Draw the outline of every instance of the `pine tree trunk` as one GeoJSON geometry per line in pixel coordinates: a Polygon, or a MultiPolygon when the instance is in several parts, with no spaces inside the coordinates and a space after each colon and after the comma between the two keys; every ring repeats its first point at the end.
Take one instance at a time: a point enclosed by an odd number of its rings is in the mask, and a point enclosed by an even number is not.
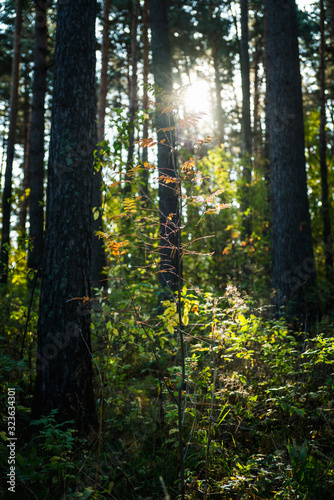
{"type": "Polygon", "coordinates": [[[328,174],[326,156],[327,145],[326,142],[326,110],[325,65],[325,21],[324,0],[320,0],[320,34],[321,38],[320,43],[320,60],[319,77],[320,99],[320,119],[319,142],[320,163],[322,198],[323,237],[325,252],[325,260],[326,278],[329,283],[332,276],[333,262],[333,251],[331,237],[330,210],[330,206],[328,184],[328,174]]]}
{"type": "Polygon", "coordinates": [[[29,85],[27,81],[25,82],[24,101],[24,117],[23,119],[24,123],[23,125],[24,129],[23,133],[24,147],[23,170],[23,180],[22,185],[20,209],[19,216],[19,232],[20,236],[25,237],[26,235],[26,225],[27,215],[29,200],[29,195],[27,191],[29,187],[30,183],[30,113],[29,90],[29,85]]]}
{"type": "Polygon", "coordinates": [[[5,175],[5,180],[2,203],[2,221],[1,244],[0,267],[0,282],[5,284],[8,280],[9,246],[10,248],[10,226],[11,208],[12,186],[12,175],[14,154],[17,113],[20,62],[21,54],[21,40],[22,18],[22,0],[17,0],[16,7],[16,12],[14,38],[14,48],[13,53],[10,102],[9,131],[7,145],[7,155],[5,175]]]}
{"type": "MultiPolygon", "coordinates": [[[[98,237],[97,232],[103,230],[102,211],[100,210],[102,206],[102,185],[103,181],[102,174],[102,166],[99,170],[95,170],[93,174],[93,183],[92,206],[97,209],[92,215],[92,260],[91,279],[93,287],[99,287],[107,288],[107,278],[104,269],[106,266],[106,257],[103,239],[98,237]]],[[[105,119],[107,102],[108,84],[109,45],[109,24],[110,0],[104,0],[103,21],[101,65],[101,71],[98,100],[97,115],[98,126],[97,129],[97,141],[100,145],[105,139],[105,119]]],[[[101,157],[101,147],[98,146],[98,153],[101,157]]],[[[100,159],[103,161],[103,157],[100,159]]]]}
{"type": "Polygon", "coordinates": [[[245,212],[250,208],[250,195],[249,197],[252,173],[252,144],[250,98],[250,72],[248,43],[248,0],[240,0],[241,14],[241,30],[240,53],[241,74],[242,86],[242,145],[243,165],[241,203],[241,211],[243,214],[244,237],[251,237],[251,215],[245,215],[245,212]]]}
{"type": "Polygon", "coordinates": [[[221,87],[221,81],[219,71],[219,65],[218,46],[216,38],[212,38],[211,42],[212,48],[212,54],[214,70],[215,78],[215,94],[216,100],[215,105],[215,109],[217,128],[216,134],[218,138],[219,145],[224,144],[225,131],[224,128],[223,112],[222,108],[221,95],[222,88],[221,87]]]}
{"type": "MultiPolygon", "coordinates": [[[[167,285],[173,292],[177,289],[179,272],[179,257],[176,250],[178,239],[178,197],[175,192],[177,187],[176,184],[168,185],[161,181],[159,181],[159,188],[160,232],[160,285],[165,290],[167,285]]],[[[151,47],[152,51],[154,80],[156,86],[160,88],[168,94],[172,92],[172,64],[168,32],[167,8],[165,0],[150,0],[151,47]]],[[[175,124],[169,122],[167,113],[162,114],[158,111],[155,118],[158,142],[158,162],[159,176],[163,175],[171,177],[176,177],[175,167],[173,161],[174,159],[170,149],[167,145],[159,143],[161,140],[166,139],[165,133],[160,130],[175,124]]]]}
{"type": "MultiPolygon", "coordinates": [[[[261,159],[262,151],[262,135],[260,115],[260,86],[261,80],[259,74],[260,64],[262,55],[261,38],[257,33],[255,41],[255,47],[253,59],[254,63],[254,98],[253,129],[253,151],[255,160],[258,165],[261,159]]],[[[258,11],[256,11],[255,16],[255,28],[258,32],[259,28],[258,11]]]]}
{"type": "MultiPolygon", "coordinates": [[[[134,133],[135,129],[134,124],[138,107],[137,75],[138,51],[137,34],[139,10],[139,4],[138,0],[133,0],[132,5],[131,26],[130,33],[131,37],[130,56],[130,63],[129,92],[129,121],[131,125],[129,131],[129,141],[127,163],[126,169],[128,174],[133,165],[134,145],[134,133]]],[[[124,195],[127,196],[131,193],[131,183],[127,182],[126,181],[124,189],[124,195]]],[[[125,180],[129,181],[128,176],[125,180]]]]}
{"type": "MultiPolygon", "coordinates": [[[[143,108],[144,112],[147,113],[149,104],[148,93],[147,84],[148,86],[149,62],[149,42],[148,38],[149,22],[149,17],[148,13],[149,7],[149,0],[144,0],[143,11],[143,31],[142,35],[143,53],[143,96],[142,100],[143,108]]],[[[144,168],[142,176],[142,189],[144,196],[148,196],[148,190],[149,170],[144,168]]],[[[143,137],[146,138],[148,137],[148,133],[149,121],[146,117],[143,124],[143,137]]],[[[142,148],[142,160],[143,164],[148,161],[148,148],[142,148]]]]}
{"type": "Polygon", "coordinates": [[[34,56],[34,70],[33,91],[31,115],[30,156],[30,188],[29,205],[30,227],[29,235],[31,244],[28,254],[28,268],[40,271],[42,263],[43,255],[44,219],[43,201],[44,195],[44,151],[45,105],[47,66],[47,24],[46,20],[47,12],[47,2],[36,2],[35,15],[34,56]]]}
{"type": "Polygon", "coordinates": [[[90,336],[90,314],[89,305],[83,301],[90,296],[91,244],[92,227],[91,223],[93,154],[96,143],[95,51],[96,47],[95,28],[96,0],[78,0],[69,2],[58,2],[54,80],[54,87],[48,179],[45,241],[38,327],[38,342],[37,375],[33,406],[33,415],[44,415],[57,408],[59,421],[73,419],[80,432],[84,434],[95,421],[90,336]]]}
{"type": "Polygon", "coordinates": [[[271,227],[272,281],[277,309],[281,312],[283,306],[288,317],[304,317],[315,310],[317,303],[316,290],[316,273],[313,252],[305,165],[303,112],[298,48],[296,4],[294,0],[267,0],[268,88],[268,114],[270,149],[272,227],[271,227]]]}

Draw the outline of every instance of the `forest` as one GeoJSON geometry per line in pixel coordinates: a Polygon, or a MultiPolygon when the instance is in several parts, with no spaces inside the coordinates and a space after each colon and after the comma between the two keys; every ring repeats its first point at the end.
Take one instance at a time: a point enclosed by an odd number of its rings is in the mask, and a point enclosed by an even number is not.
{"type": "Polygon", "coordinates": [[[0,498],[34,499],[195,500],[334,499],[334,272],[333,268],[334,102],[334,0],[2,0],[0,7],[0,299],[0,498]]]}

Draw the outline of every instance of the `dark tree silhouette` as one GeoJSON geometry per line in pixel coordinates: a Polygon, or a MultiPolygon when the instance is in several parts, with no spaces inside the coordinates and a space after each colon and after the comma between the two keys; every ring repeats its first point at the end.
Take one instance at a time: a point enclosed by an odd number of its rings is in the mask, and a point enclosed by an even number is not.
{"type": "Polygon", "coordinates": [[[34,70],[33,91],[31,115],[30,156],[30,190],[29,201],[30,231],[29,236],[32,244],[29,250],[28,259],[28,268],[38,270],[42,264],[43,254],[43,240],[44,224],[43,201],[44,189],[43,191],[44,171],[44,122],[47,66],[47,26],[46,22],[47,6],[46,2],[37,2],[35,9],[34,61],[34,70]]]}
{"type": "Polygon", "coordinates": [[[270,148],[271,193],[272,225],[271,229],[272,261],[272,285],[274,289],[276,305],[278,309],[285,305],[288,316],[303,316],[313,309],[315,298],[316,275],[312,244],[304,150],[304,132],[301,85],[297,32],[297,18],[295,0],[267,0],[267,65],[268,113],[270,148]]]}
{"type": "Polygon", "coordinates": [[[1,243],[0,266],[0,279],[1,283],[7,283],[8,277],[9,250],[10,242],[10,225],[11,209],[12,187],[12,176],[14,155],[16,126],[18,103],[19,72],[20,68],[21,48],[22,12],[22,0],[17,0],[16,7],[16,11],[13,54],[12,67],[12,73],[10,101],[9,130],[7,144],[7,157],[5,175],[5,181],[2,202],[2,222],[1,243]]]}
{"type": "MultiPolygon", "coordinates": [[[[160,283],[163,289],[168,284],[171,290],[176,290],[178,285],[179,265],[178,267],[179,257],[176,250],[178,239],[177,221],[178,213],[178,197],[176,193],[176,184],[167,184],[160,180],[159,188],[160,232],[160,283]]],[[[169,95],[172,90],[172,68],[171,53],[168,32],[167,6],[165,0],[150,0],[151,47],[152,51],[154,80],[157,87],[169,95]]],[[[158,164],[159,174],[176,178],[176,174],[170,147],[159,142],[167,137],[161,129],[174,125],[168,119],[167,113],[160,113],[159,106],[156,115],[156,123],[158,142],[158,164]]],[[[157,99],[162,105],[161,96],[157,95],[157,99]]]]}
{"type": "Polygon", "coordinates": [[[95,50],[95,28],[96,0],[79,0],[68,2],[58,2],[55,61],[54,90],[48,177],[45,248],[43,263],[38,330],[38,347],[37,374],[33,408],[33,415],[47,414],[57,407],[59,420],[74,419],[79,430],[83,432],[94,422],[94,406],[90,338],[90,312],[82,302],[82,298],[88,297],[90,293],[89,281],[91,265],[91,212],[93,157],[96,137],[95,50]]]}

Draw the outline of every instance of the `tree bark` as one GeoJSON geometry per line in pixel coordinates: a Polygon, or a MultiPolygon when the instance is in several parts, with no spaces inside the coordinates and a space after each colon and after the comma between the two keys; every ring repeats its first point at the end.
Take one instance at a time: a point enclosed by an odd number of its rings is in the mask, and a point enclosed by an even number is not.
{"type": "Polygon", "coordinates": [[[48,177],[45,241],[38,327],[38,344],[37,373],[32,415],[46,415],[53,409],[58,409],[58,418],[61,422],[72,418],[81,433],[86,432],[95,421],[90,338],[90,311],[85,303],[90,295],[91,245],[92,227],[91,223],[93,154],[96,144],[95,51],[96,47],[95,30],[96,0],[78,0],[69,2],[58,1],[54,80],[54,90],[48,177]]]}
{"type": "Polygon", "coordinates": [[[253,59],[254,69],[254,96],[253,131],[253,152],[255,160],[258,165],[262,155],[262,135],[260,115],[260,85],[261,81],[259,73],[260,64],[263,52],[262,51],[262,44],[261,35],[259,34],[259,30],[258,9],[255,12],[255,28],[257,32],[255,40],[255,47],[253,59]]]}
{"type": "MultiPolygon", "coordinates": [[[[168,286],[170,290],[175,291],[178,285],[179,267],[179,257],[176,250],[178,239],[178,204],[177,187],[175,183],[167,184],[160,180],[159,185],[160,236],[160,285],[164,290],[168,286]]],[[[150,0],[151,45],[155,86],[170,94],[172,90],[172,63],[168,32],[167,8],[165,0],[150,0]]],[[[175,125],[170,123],[166,112],[162,114],[158,110],[155,117],[158,141],[158,164],[159,176],[163,175],[177,178],[171,150],[166,144],[160,144],[161,140],[166,139],[166,135],[161,129],[175,125]]],[[[174,138],[171,145],[174,146],[174,138]]],[[[168,132],[169,137],[172,132],[168,132]]]]}
{"type": "MultiPolygon", "coordinates": [[[[130,65],[131,71],[129,81],[129,120],[130,124],[129,133],[129,141],[127,163],[126,169],[128,173],[132,167],[134,151],[134,134],[135,130],[134,123],[138,107],[138,88],[137,76],[138,54],[137,31],[138,26],[139,6],[138,0],[133,0],[132,4],[131,27],[130,32],[131,36],[130,57],[130,65]]],[[[131,183],[125,182],[124,195],[127,196],[131,193],[131,183]]],[[[127,176],[127,181],[130,179],[127,176]]]]}
{"type": "Polygon", "coordinates": [[[243,215],[244,237],[251,237],[251,214],[245,215],[246,211],[250,208],[250,201],[249,197],[252,174],[252,140],[251,123],[250,100],[250,72],[248,43],[248,0],[240,0],[241,14],[241,29],[240,52],[241,77],[242,83],[242,145],[243,167],[242,181],[241,204],[241,211],[243,215]]]}
{"type": "MultiPolygon", "coordinates": [[[[24,85],[25,86],[24,95],[23,132],[23,144],[24,150],[23,165],[23,178],[21,195],[21,199],[19,217],[19,230],[20,236],[25,237],[26,235],[26,224],[29,201],[29,195],[27,191],[29,189],[30,181],[30,128],[31,130],[30,121],[30,112],[29,91],[28,74],[24,85]]],[[[26,72],[29,73],[28,67],[26,72]]]]}
{"type": "Polygon", "coordinates": [[[294,0],[267,0],[267,33],[268,55],[268,116],[270,147],[271,199],[272,222],[271,233],[272,281],[277,309],[281,312],[284,305],[287,317],[305,318],[308,313],[314,312],[317,306],[316,283],[316,273],[313,252],[305,165],[304,144],[304,132],[301,83],[299,64],[296,5],[294,0]]]}
{"type": "MultiPolygon", "coordinates": [[[[102,210],[102,186],[103,182],[102,173],[102,165],[99,170],[94,170],[93,175],[93,195],[92,206],[97,209],[92,216],[92,258],[91,279],[93,287],[102,286],[107,289],[107,278],[104,269],[106,266],[106,257],[103,239],[98,237],[97,232],[103,231],[102,210]]],[[[97,132],[97,141],[100,145],[105,139],[105,120],[107,103],[108,83],[109,45],[110,45],[109,34],[109,24],[110,0],[104,0],[103,21],[101,64],[101,70],[97,111],[97,119],[98,123],[97,132]]],[[[103,164],[102,148],[98,146],[97,151],[103,164]]]]}
{"type": "Polygon", "coordinates": [[[325,19],[324,0],[320,0],[320,56],[319,79],[320,101],[320,118],[319,141],[320,165],[321,178],[322,200],[323,237],[325,254],[325,262],[326,278],[329,282],[332,276],[333,262],[333,252],[331,236],[330,209],[330,205],[328,183],[328,174],[326,158],[326,152],[327,148],[326,139],[326,102],[325,67],[325,19]]]}
{"type": "Polygon", "coordinates": [[[212,47],[212,54],[214,70],[215,78],[215,96],[216,98],[215,109],[217,128],[216,134],[219,141],[219,145],[224,144],[224,139],[225,135],[223,114],[221,98],[221,94],[222,90],[221,82],[219,70],[219,65],[218,46],[217,41],[214,36],[211,41],[212,47]]]}
{"type": "MultiPolygon", "coordinates": [[[[149,64],[149,42],[148,38],[149,22],[149,0],[144,0],[143,11],[143,30],[142,34],[143,54],[143,94],[142,103],[144,112],[148,113],[149,102],[148,95],[148,91],[147,84],[148,86],[149,64]]],[[[142,176],[142,188],[144,196],[148,196],[148,187],[149,173],[148,169],[144,169],[142,176]]],[[[148,137],[149,119],[146,117],[143,124],[143,137],[148,137]]],[[[148,161],[148,148],[143,148],[142,156],[142,160],[143,164],[148,161]]]]}
{"type": "Polygon", "coordinates": [[[47,25],[46,20],[48,3],[40,1],[36,3],[35,12],[34,58],[34,69],[33,92],[31,114],[30,157],[30,187],[29,206],[30,226],[29,235],[31,243],[28,254],[28,268],[35,270],[41,270],[43,255],[44,219],[43,201],[44,195],[44,157],[45,99],[47,84],[46,80],[47,72],[47,25]]]}
{"type": "Polygon", "coordinates": [[[10,223],[11,209],[12,187],[12,175],[15,143],[15,139],[17,115],[18,94],[20,66],[21,52],[22,7],[22,0],[17,0],[16,7],[16,12],[14,38],[14,42],[12,68],[12,75],[10,101],[9,130],[7,145],[7,155],[5,175],[5,180],[2,203],[2,223],[1,244],[0,267],[0,282],[6,284],[8,280],[9,249],[10,245],[10,223]]]}

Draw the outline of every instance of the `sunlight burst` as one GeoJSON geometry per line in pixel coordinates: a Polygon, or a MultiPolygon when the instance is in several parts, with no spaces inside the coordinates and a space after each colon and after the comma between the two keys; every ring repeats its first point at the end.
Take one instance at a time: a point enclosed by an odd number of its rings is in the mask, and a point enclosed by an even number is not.
{"type": "Polygon", "coordinates": [[[187,112],[198,113],[204,113],[208,115],[212,114],[212,110],[211,91],[209,84],[204,80],[199,80],[189,85],[189,86],[186,92],[184,101],[185,107],[187,112]]]}

